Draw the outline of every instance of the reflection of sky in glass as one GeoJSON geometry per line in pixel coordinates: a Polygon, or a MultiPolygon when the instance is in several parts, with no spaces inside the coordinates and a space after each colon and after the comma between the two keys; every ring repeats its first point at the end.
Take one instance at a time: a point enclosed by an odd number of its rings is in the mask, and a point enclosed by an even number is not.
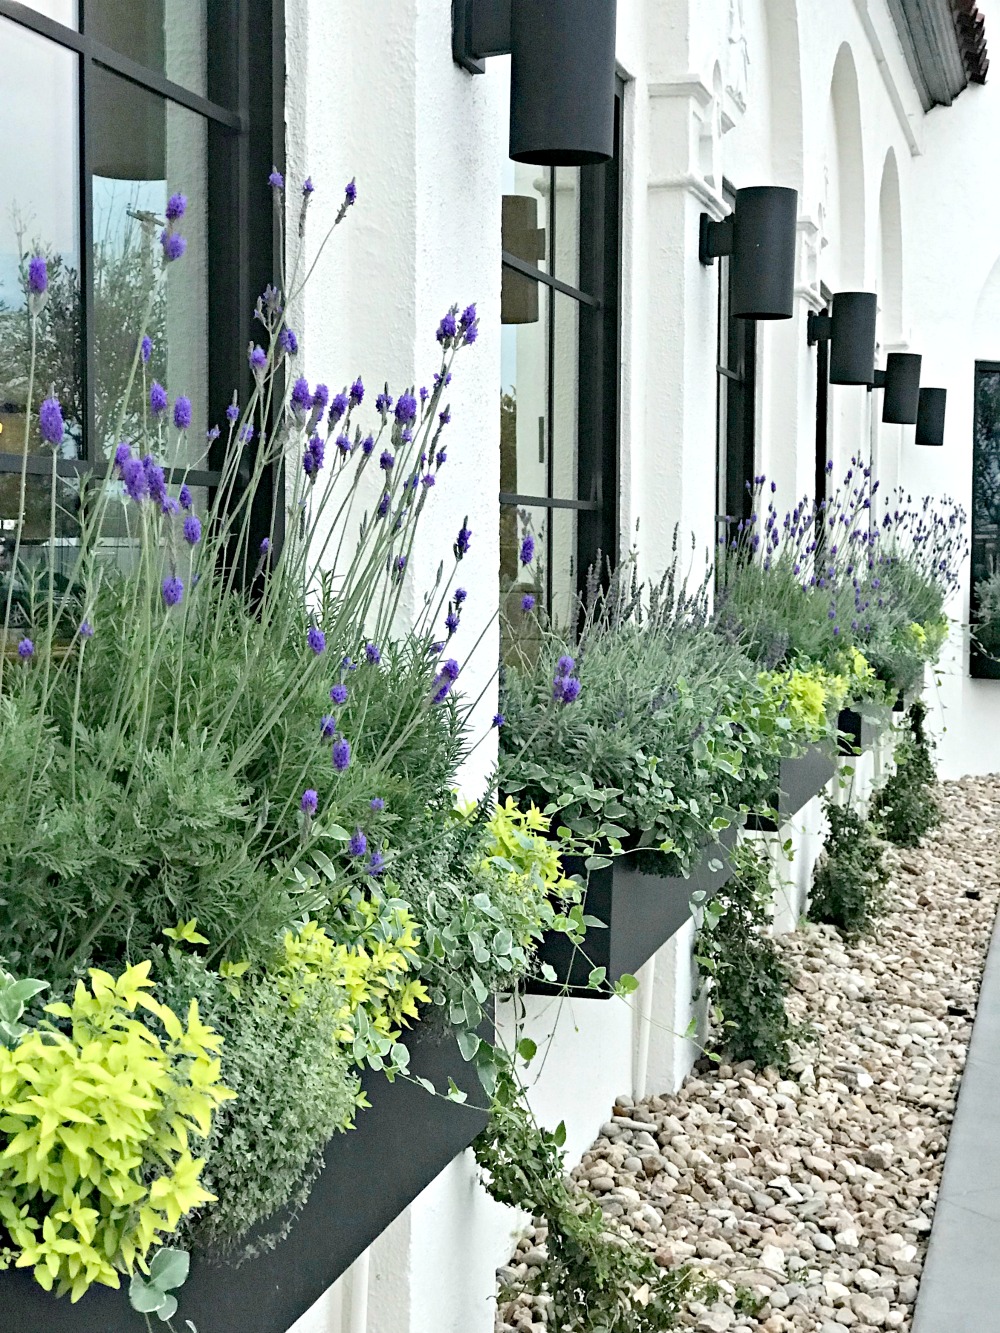
{"type": "Polygon", "coordinates": [[[147,211],[163,217],[167,199],[167,181],[128,181],[95,177],[93,181],[94,235],[96,245],[111,244],[121,240],[127,228],[135,224],[127,216],[128,211],[147,211]]]}
{"type": "Polygon", "coordinates": [[[79,268],[77,145],[78,141],[77,56],[13,22],[0,18],[0,48],[3,52],[3,75],[0,84],[0,179],[4,186],[0,212],[0,299],[15,307],[23,304],[17,274],[19,258],[14,217],[17,210],[25,226],[24,246],[38,245],[62,255],[69,266],[79,268]]]}

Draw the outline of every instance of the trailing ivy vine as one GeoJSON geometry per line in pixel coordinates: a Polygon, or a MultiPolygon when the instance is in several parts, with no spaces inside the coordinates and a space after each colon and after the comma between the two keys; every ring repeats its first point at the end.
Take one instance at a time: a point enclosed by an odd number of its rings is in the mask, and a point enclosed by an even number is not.
{"type": "MultiPolygon", "coordinates": [[[[489,1123],[474,1145],[487,1190],[496,1201],[528,1211],[547,1225],[546,1262],[542,1267],[530,1270],[523,1289],[534,1295],[547,1294],[551,1299],[548,1317],[549,1326],[560,1333],[658,1333],[675,1327],[678,1316],[692,1298],[715,1298],[716,1291],[703,1288],[690,1268],[660,1269],[651,1252],[614,1234],[598,1203],[573,1186],[564,1171],[565,1124],[550,1132],[540,1127],[529,1109],[513,1061],[500,1063],[489,1123]]],[[[518,1046],[522,1058],[530,1059],[535,1053],[534,1043],[525,1038],[518,1046]]]]}
{"type": "Polygon", "coordinates": [[[896,748],[896,770],[873,801],[873,814],[881,823],[887,840],[897,847],[916,848],[924,836],[940,824],[941,814],[934,792],[937,782],[932,756],[933,743],[926,733],[927,707],[918,699],[910,708],[907,717],[909,734],[902,738],[896,748]]]}
{"type": "Polygon", "coordinates": [[[822,856],[817,864],[808,914],[812,921],[832,924],[845,934],[854,937],[867,933],[875,920],[884,910],[888,871],[884,861],[885,845],[875,824],[849,806],[839,806],[827,801],[826,812],[830,827],[822,856]]]}
{"type": "Polygon", "coordinates": [[[696,936],[695,957],[706,984],[717,1051],[737,1061],[752,1060],[758,1065],[785,1069],[790,1061],[792,1043],[806,1037],[806,1030],[791,1019],[784,1004],[792,976],[770,931],[771,888],[766,857],[745,844],[734,853],[734,875],[705,908],[702,924],[696,936]]]}

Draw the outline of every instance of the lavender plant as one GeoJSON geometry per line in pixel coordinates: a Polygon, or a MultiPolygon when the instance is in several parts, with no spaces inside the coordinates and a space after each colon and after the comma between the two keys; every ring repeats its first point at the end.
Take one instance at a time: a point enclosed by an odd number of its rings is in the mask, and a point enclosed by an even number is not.
{"type": "MultiPolygon", "coordinates": [[[[491,1063],[472,1036],[492,984],[508,984],[527,969],[531,945],[554,914],[540,875],[501,873],[488,860],[486,826],[455,817],[452,789],[465,746],[465,707],[455,698],[462,665],[447,650],[467,597],[454,578],[473,541],[466,522],[455,536],[453,569],[437,571],[411,630],[395,633],[418,529],[446,463],[454,359],[478,337],[476,307],[446,311],[436,331],[441,357],[428,387],[386,388],[371,398],[359,377],[336,393],[300,373],[297,337],[287,319],[316,260],[305,251],[306,218],[314,193],[308,181],[301,194],[291,270],[256,303],[257,337],[246,350],[252,388],[243,404],[234,399],[204,445],[222,453],[221,479],[209,504],[190,478],[192,404],[157,381],[152,326],[170,270],[183,260],[185,198],[174,194],[162,219],[147,218],[143,253],[158,255],[113,424],[114,455],[80,485],[74,552],[62,583],[53,567],[25,571],[19,525],[4,599],[0,667],[0,735],[8,779],[0,793],[0,965],[8,976],[45,980],[59,1005],[91,967],[116,972],[141,959],[172,1004],[197,1006],[221,1039],[221,1078],[237,1095],[212,1123],[197,1126],[200,1211],[183,1223],[188,1241],[228,1252],[276,1214],[303,1200],[324,1142],[349,1123],[358,1100],[360,1062],[398,1074],[408,1066],[400,1031],[428,1004],[454,1025],[485,1072],[491,1063]],[[129,534],[129,567],[116,567],[103,537],[111,522],[129,534]],[[287,477],[258,528],[265,480],[284,468],[287,477]]],[[[39,387],[38,336],[49,293],[47,264],[40,253],[29,264],[27,446],[18,488],[23,514],[30,448],[49,455],[49,530],[59,522],[58,463],[67,425],[59,398],[39,387]]],[[[278,172],[270,178],[278,220],[288,204],[278,172]]],[[[342,224],[357,196],[352,182],[329,231],[342,224]]]]}
{"type": "Polygon", "coordinates": [[[829,500],[817,505],[804,498],[780,517],[776,499],[777,486],[762,476],[755,478],[753,512],[720,547],[721,588],[716,624],[722,633],[748,643],[757,660],[770,664],[801,659],[840,672],[853,649],[864,654],[889,698],[918,685],[927,662],[935,660],[948,630],[944,606],[957,584],[966,549],[964,509],[948,499],[936,504],[929,496],[918,502],[901,490],[884,500],[870,468],[856,458],[829,500]]]}

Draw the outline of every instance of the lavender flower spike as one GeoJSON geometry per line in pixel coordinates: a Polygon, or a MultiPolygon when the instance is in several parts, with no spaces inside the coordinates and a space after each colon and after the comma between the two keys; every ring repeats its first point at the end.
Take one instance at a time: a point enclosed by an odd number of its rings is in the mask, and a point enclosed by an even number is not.
{"type": "Polygon", "coordinates": [[[44,294],[48,286],[47,262],[44,257],[35,254],[29,262],[28,271],[28,282],[29,292],[37,297],[44,294]]]}
{"type": "Polygon", "coordinates": [[[60,405],[57,399],[52,396],[43,401],[39,413],[39,427],[42,440],[53,447],[57,447],[62,443],[64,432],[64,423],[60,405]]]}

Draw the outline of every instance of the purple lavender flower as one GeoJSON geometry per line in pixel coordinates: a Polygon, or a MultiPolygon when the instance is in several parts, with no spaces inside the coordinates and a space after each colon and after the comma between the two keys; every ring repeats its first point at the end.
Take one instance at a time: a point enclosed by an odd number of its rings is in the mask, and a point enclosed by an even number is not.
{"type": "Polygon", "coordinates": [[[393,398],[388,392],[388,386],[386,386],[386,390],[377,395],[375,402],[376,409],[384,415],[393,407],[393,398]]]}
{"type": "Polygon", "coordinates": [[[349,655],[345,655],[342,659],[341,664],[341,670],[352,672],[357,669],[357,664],[353,661],[349,655]]]}
{"type": "Polygon", "coordinates": [[[522,565],[526,566],[530,565],[534,557],[535,551],[535,540],[532,534],[526,533],[522,539],[520,547],[519,557],[522,565]]]}
{"type": "Polygon", "coordinates": [[[350,744],[345,738],[341,737],[334,744],[332,751],[332,760],[334,769],[339,772],[344,772],[349,768],[351,760],[351,749],[350,744]]]}
{"type": "Polygon", "coordinates": [[[372,642],[368,642],[365,647],[365,653],[368,663],[374,665],[378,665],[381,661],[381,652],[378,646],[372,642]]]}
{"type": "Polygon", "coordinates": [[[151,386],[149,400],[151,413],[155,416],[158,416],[167,409],[168,403],[168,398],[165,389],[158,382],[154,381],[151,386]]]}
{"type": "Polygon", "coordinates": [[[60,405],[56,397],[49,397],[42,402],[39,414],[39,427],[42,440],[54,448],[62,443],[64,432],[64,423],[60,405]]]}
{"type": "Polygon", "coordinates": [[[467,590],[461,587],[456,589],[453,598],[456,606],[462,606],[467,599],[468,595],[467,590]]]}
{"type": "Polygon", "coordinates": [[[349,436],[345,433],[341,433],[336,440],[336,445],[342,455],[346,456],[350,454],[352,450],[352,444],[349,436]]]}
{"type": "Polygon", "coordinates": [[[383,853],[379,848],[372,852],[367,869],[367,874],[371,877],[376,878],[382,875],[385,869],[385,858],[383,853]]]}
{"type": "Polygon", "coordinates": [[[278,191],[283,190],[284,186],[284,177],[274,166],[268,178],[268,183],[273,190],[278,191]]]}
{"type": "Polygon", "coordinates": [[[192,407],[190,399],[184,396],[178,396],[174,405],[174,423],[176,428],[180,430],[186,430],[190,427],[192,419],[192,407]]]}
{"type": "Polygon", "coordinates": [[[385,807],[385,802],[383,798],[377,796],[371,799],[370,804],[371,810],[377,813],[384,811],[385,807]]]}
{"type": "Polygon", "coordinates": [[[178,233],[163,231],[160,239],[165,261],[169,263],[179,260],[184,255],[187,245],[186,238],[178,233]]]}
{"type": "Polygon", "coordinates": [[[417,403],[415,398],[410,392],[403,392],[396,403],[395,414],[396,421],[403,426],[411,424],[416,421],[417,411],[417,403]]]}
{"type": "Polygon", "coordinates": [[[187,200],[185,195],[181,193],[175,193],[169,199],[166,206],[165,214],[167,221],[176,221],[180,219],[184,216],[187,205],[187,200]]]}
{"type": "Polygon", "coordinates": [[[535,596],[529,593],[524,595],[521,600],[521,607],[524,612],[531,612],[534,608],[536,604],[536,600],[535,596]]]}
{"type": "Polygon", "coordinates": [[[447,460],[447,452],[442,450],[437,454],[436,461],[436,465],[440,468],[447,460]]]}
{"type": "Polygon", "coordinates": [[[419,390],[419,396],[421,405],[425,404],[429,395],[429,391],[424,385],[419,390]]]}
{"type": "Polygon", "coordinates": [[[319,410],[320,414],[325,409],[329,401],[329,388],[324,384],[317,384],[312,400],[312,406],[313,410],[319,410]]]}
{"type": "Polygon", "coordinates": [[[564,677],[571,675],[574,670],[576,665],[575,660],[570,656],[564,655],[559,657],[556,666],[557,674],[564,677]]]}
{"type": "Polygon", "coordinates": [[[303,463],[304,470],[310,478],[314,478],[323,465],[325,454],[325,443],[319,435],[314,435],[310,439],[304,452],[303,463]]]}
{"type": "Polygon", "coordinates": [[[284,327],[279,335],[279,346],[289,355],[296,355],[298,351],[298,343],[297,336],[291,328],[284,327]]]}
{"type": "Polygon", "coordinates": [[[445,626],[450,637],[458,630],[460,622],[460,618],[457,612],[451,610],[445,618],[445,626]]]}
{"type": "Polygon", "coordinates": [[[81,623],[78,632],[80,637],[84,639],[89,639],[93,637],[94,633],[94,628],[87,620],[81,623]]]}
{"type": "Polygon", "coordinates": [[[361,447],[363,454],[367,457],[371,455],[374,449],[375,443],[373,435],[369,434],[362,442],[361,447]]]}
{"type": "Polygon", "coordinates": [[[291,404],[293,409],[304,415],[312,408],[312,395],[308,382],[303,376],[295,381],[291,395],[291,404]]]}
{"type": "Polygon", "coordinates": [[[390,496],[388,492],[384,492],[377,507],[376,511],[378,518],[385,518],[388,512],[390,504],[390,496]]]}
{"type": "Polygon", "coordinates": [[[432,488],[436,483],[436,477],[432,474],[426,474],[421,479],[421,484],[426,488],[432,488]]]}
{"type": "Polygon", "coordinates": [[[325,652],[326,646],[326,641],[324,633],[316,627],[310,627],[307,636],[307,644],[314,654],[319,655],[325,652]]]}
{"type": "Polygon", "coordinates": [[[148,495],[148,483],[145,470],[141,461],[137,458],[129,457],[121,468],[121,475],[126,493],[134,502],[139,503],[148,495]]]}
{"type": "Polygon", "coordinates": [[[330,406],[330,412],[329,414],[331,422],[337,422],[343,417],[349,406],[349,400],[347,394],[342,392],[335,395],[330,406]]]}
{"type": "Polygon", "coordinates": [[[442,319],[439,325],[436,336],[438,341],[443,344],[452,340],[456,337],[458,329],[456,317],[454,310],[447,313],[442,319]]]}
{"type": "Polygon", "coordinates": [[[318,794],[316,790],[312,789],[306,789],[301,797],[300,808],[303,813],[310,817],[316,814],[318,807],[318,794]]]}
{"type": "Polygon", "coordinates": [[[407,562],[407,557],[401,554],[396,557],[394,569],[397,574],[401,575],[405,570],[407,562]]]}
{"type": "Polygon", "coordinates": [[[183,532],[184,540],[191,546],[197,545],[201,539],[202,533],[202,526],[198,517],[193,514],[189,514],[185,520],[183,526],[183,532]]]}
{"type": "Polygon", "coordinates": [[[348,687],[342,683],[337,683],[332,686],[330,692],[330,697],[333,702],[338,705],[343,705],[348,699],[348,687]]]}
{"type": "Polygon", "coordinates": [[[259,547],[259,552],[262,557],[264,557],[269,553],[271,545],[270,539],[266,537],[261,540],[259,547]]]}
{"type": "Polygon", "coordinates": [[[35,255],[30,259],[28,269],[28,285],[30,293],[36,296],[40,296],[44,294],[48,286],[47,262],[45,258],[39,255],[35,255]]]}
{"type": "Polygon", "coordinates": [[[315,188],[314,184],[312,181],[311,177],[307,177],[303,183],[302,190],[304,196],[309,196],[314,192],[315,188]]]}
{"type": "Polygon", "coordinates": [[[581,689],[581,683],[579,679],[574,677],[570,677],[563,680],[562,697],[563,703],[568,704],[574,702],[579,696],[581,689]]]}
{"type": "Polygon", "coordinates": [[[351,407],[360,405],[364,399],[365,389],[361,378],[359,376],[351,386],[349,392],[349,399],[351,407]]]}
{"type": "Polygon", "coordinates": [[[357,189],[355,181],[352,179],[345,188],[345,204],[348,206],[353,206],[357,198],[357,189]]]}
{"type": "Polygon", "coordinates": [[[21,660],[26,661],[30,659],[34,656],[35,648],[33,642],[29,637],[24,637],[18,644],[18,655],[21,660]]]}
{"type": "Polygon", "coordinates": [[[441,412],[439,414],[439,421],[442,427],[449,424],[451,420],[450,408],[446,408],[441,412]]]}
{"type": "Polygon", "coordinates": [[[177,575],[166,577],[163,581],[161,590],[164,603],[168,608],[178,605],[183,597],[184,585],[177,575]]]}
{"type": "Polygon", "coordinates": [[[492,722],[492,727],[499,729],[505,725],[506,718],[501,712],[494,715],[492,722]]]}
{"type": "Polygon", "coordinates": [[[348,843],[347,848],[349,854],[355,857],[360,857],[365,855],[367,851],[368,845],[366,836],[359,826],[355,831],[348,843]]]}
{"type": "Polygon", "coordinates": [[[165,478],[163,470],[157,463],[151,454],[143,457],[142,464],[146,481],[146,485],[150,498],[161,505],[166,501],[167,497],[165,478]]]}
{"type": "Polygon", "coordinates": [[[449,659],[442,663],[441,670],[443,675],[453,682],[458,679],[460,672],[460,665],[453,659],[449,659]]]}
{"type": "Polygon", "coordinates": [[[330,715],[325,715],[321,720],[320,726],[321,736],[325,739],[332,739],[336,733],[337,725],[336,718],[330,715]]]}
{"type": "Polygon", "coordinates": [[[191,511],[193,500],[190,490],[186,483],[181,486],[179,493],[179,500],[182,508],[187,511],[191,511]]]}
{"type": "Polygon", "coordinates": [[[455,554],[457,559],[463,558],[468,552],[470,548],[472,534],[464,522],[462,527],[459,531],[454,548],[455,554]]]}
{"type": "Polygon", "coordinates": [[[237,403],[232,403],[227,406],[225,415],[230,424],[235,424],[239,416],[239,409],[237,403]]]}

